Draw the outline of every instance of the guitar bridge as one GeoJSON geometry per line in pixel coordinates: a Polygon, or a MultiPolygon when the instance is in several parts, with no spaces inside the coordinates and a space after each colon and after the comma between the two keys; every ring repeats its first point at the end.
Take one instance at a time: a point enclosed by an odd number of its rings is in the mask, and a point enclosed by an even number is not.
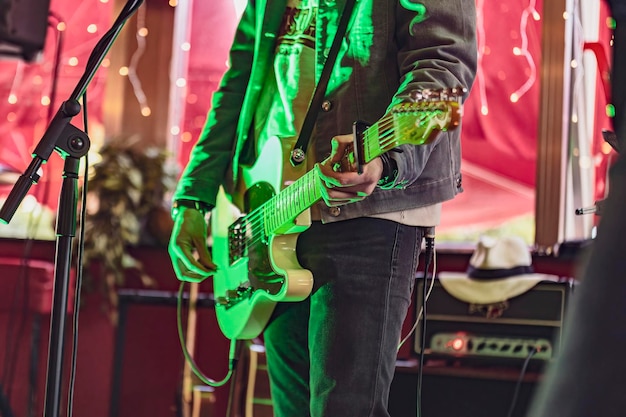
{"type": "Polygon", "coordinates": [[[239,286],[233,290],[227,290],[224,296],[220,296],[216,298],[216,303],[227,308],[232,307],[243,300],[248,298],[252,295],[253,291],[252,287],[250,287],[249,283],[244,283],[239,286]]]}

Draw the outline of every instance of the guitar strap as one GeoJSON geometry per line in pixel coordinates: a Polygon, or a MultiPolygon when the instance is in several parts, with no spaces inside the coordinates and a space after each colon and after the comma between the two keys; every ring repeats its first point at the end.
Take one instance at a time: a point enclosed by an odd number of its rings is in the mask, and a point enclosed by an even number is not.
{"type": "Polygon", "coordinates": [[[306,151],[319,109],[321,106],[331,73],[339,51],[345,33],[353,11],[356,0],[346,0],[345,6],[339,21],[336,33],[317,85],[306,115],[296,143],[291,153],[291,162],[293,166],[300,165],[305,159],[306,155],[306,151]]]}

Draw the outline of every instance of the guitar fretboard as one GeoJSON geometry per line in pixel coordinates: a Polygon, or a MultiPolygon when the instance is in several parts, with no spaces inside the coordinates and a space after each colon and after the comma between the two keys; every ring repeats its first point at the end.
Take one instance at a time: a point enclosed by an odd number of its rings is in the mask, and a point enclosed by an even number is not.
{"type": "Polygon", "coordinates": [[[322,198],[320,180],[318,172],[314,169],[306,173],[292,184],[260,207],[263,211],[262,216],[264,224],[264,230],[267,236],[277,231],[283,226],[292,222],[299,215],[322,198]]]}
{"type": "MultiPolygon", "coordinates": [[[[386,152],[402,144],[422,145],[431,141],[435,133],[457,125],[460,117],[460,104],[458,99],[450,101],[433,100],[416,103],[412,102],[398,104],[390,113],[368,128],[363,132],[358,144],[361,155],[361,163],[367,163],[386,152]]],[[[322,186],[318,171],[313,169],[302,176],[261,206],[240,220],[239,224],[256,224],[261,221],[260,230],[267,237],[278,232],[283,228],[293,226],[293,221],[303,212],[322,198],[322,186]]]]}

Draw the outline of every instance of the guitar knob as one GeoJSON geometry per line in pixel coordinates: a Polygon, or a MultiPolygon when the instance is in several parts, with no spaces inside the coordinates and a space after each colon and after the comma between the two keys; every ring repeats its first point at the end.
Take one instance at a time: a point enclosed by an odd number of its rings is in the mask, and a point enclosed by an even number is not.
{"type": "Polygon", "coordinates": [[[240,296],[238,290],[227,290],[226,293],[226,298],[229,300],[234,300],[239,298],[240,296]]]}

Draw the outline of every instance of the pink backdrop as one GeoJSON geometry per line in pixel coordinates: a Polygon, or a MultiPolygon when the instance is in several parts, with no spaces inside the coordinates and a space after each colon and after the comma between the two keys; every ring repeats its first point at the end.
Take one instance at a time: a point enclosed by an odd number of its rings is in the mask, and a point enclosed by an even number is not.
{"type": "MultiPolygon", "coordinates": [[[[510,217],[534,212],[534,195],[538,114],[539,108],[539,82],[542,0],[509,0],[486,4],[485,0],[477,0],[480,64],[477,79],[465,108],[463,146],[465,192],[446,206],[442,228],[472,225],[487,227],[510,217]],[[517,94],[517,102],[510,101],[513,94],[517,94]]],[[[238,15],[233,0],[193,1],[187,96],[184,111],[183,135],[179,147],[179,162],[186,163],[189,151],[200,131],[214,91],[226,66],[227,54],[238,15]]],[[[22,171],[30,160],[30,152],[45,129],[49,107],[41,104],[41,96],[49,93],[53,81],[51,76],[55,46],[55,31],[49,30],[44,62],[37,64],[26,64],[15,61],[0,62],[0,162],[22,171]],[[9,103],[7,99],[12,92],[18,99],[17,103],[9,103]]],[[[87,57],[96,42],[110,23],[111,4],[94,0],[76,3],[68,0],[52,0],[51,10],[66,20],[67,26],[57,100],[53,110],[69,95],[82,72],[87,57]],[[96,33],[88,33],[87,28],[91,23],[98,26],[96,33]],[[78,58],[76,67],[67,64],[70,57],[78,58]]],[[[610,122],[604,115],[604,100],[600,92],[595,132],[597,136],[592,149],[599,179],[596,195],[601,198],[604,192],[604,178],[609,157],[602,153],[601,129],[610,127],[610,122]]],[[[52,207],[56,206],[62,161],[56,154],[46,166],[42,181],[32,192],[49,194],[41,198],[52,207]]],[[[89,113],[95,127],[100,124],[105,68],[100,68],[89,89],[89,113]]],[[[607,27],[601,19],[602,39],[609,39],[607,27]]],[[[74,123],[81,127],[81,121],[76,118],[74,123]]]]}
{"type": "MultiPolygon", "coordinates": [[[[14,59],[0,61],[0,162],[22,173],[31,161],[31,152],[40,140],[48,124],[50,111],[53,115],[62,102],[69,97],[83,73],[89,55],[98,40],[111,26],[113,1],[103,2],[95,0],[77,2],[66,0],[51,0],[50,9],[52,26],[48,28],[47,36],[42,61],[34,63],[27,63],[14,59]],[[63,44],[57,81],[56,101],[49,104],[42,104],[42,97],[50,96],[54,84],[53,73],[59,33],[56,27],[58,21],[64,22],[63,44]],[[16,102],[9,102],[11,97],[16,97],[16,102]]],[[[47,202],[52,209],[56,208],[63,164],[63,160],[56,152],[43,167],[42,179],[31,190],[31,194],[37,196],[39,201],[47,202]]],[[[97,130],[102,123],[102,109],[106,72],[106,68],[100,68],[91,82],[87,92],[87,109],[90,119],[89,127],[90,133],[97,130]]],[[[72,123],[83,130],[82,114],[73,119],[72,123]]],[[[5,190],[9,187],[0,185],[0,197],[5,190]]]]}
{"type": "MultiPolygon", "coordinates": [[[[465,193],[445,205],[442,230],[468,226],[489,227],[513,217],[534,213],[535,193],[537,126],[539,107],[539,73],[541,62],[541,20],[542,0],[508,0],[493,4],[477,0],[480,61],[476,82],[465,106],[463,143],[463,169],[465,193]]],[[[183,130],[192,141],[181,141],[179,158],[181,165],[185,163],[190,149],[200,132],[206,111],[210,106],[210,96],[225,68],[226,54],[234,30],[235,12],[232,0],[216,0],[212,2],[194,2],[193,20],[202,24],[192,25],[189,77],[190,95],[186,105],[183,130]]],[[[602,128],[610,128],[609,120],[604,115],[604,97],[600,94],[599,109],[593,153],[600,177],[597,195],[602,196],[604,192],[603,178],[609,158],[601,153],[602,139],[600,133],[602,128]]],[[[609,40],[609,33],[604,24],[603,39],[609,40]]]]}

